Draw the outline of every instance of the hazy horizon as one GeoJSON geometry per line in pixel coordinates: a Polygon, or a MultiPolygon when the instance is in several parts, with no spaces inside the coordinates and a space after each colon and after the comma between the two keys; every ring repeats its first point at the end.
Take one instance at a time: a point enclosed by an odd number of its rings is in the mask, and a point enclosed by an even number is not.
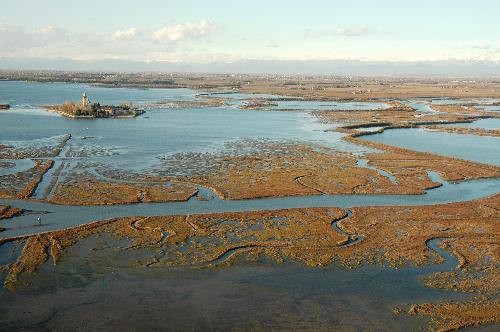
{"type": "Polygon", "coordinates": [[[3,4],[0,16],[0,69],[108,70],[249,73],[262,72],[277,73],[381,75],[392,76],[421,75],[500,76],[500,20],[496,17],[500,9],[500,2],[493,0],[461,1],[444,0],[438,2],[427,0],[411,3],[392,0],[347,2],[319,0],[308,4],[294,0],[283,2],[258,0],[246,3],[223,0],[198,2],[192,0],[180,1],[143,0],[140,5],[131,0],[109,1],[87,0],[85,4],[54,1],[21,0],[3,4]]]}
{"type": "Polygon", "coordinates": [[[313,75],[318,76],[323,75],[381,77],[434,77],[492,79],[500,78],[500,63],[491,61],[467,61],[451,60],[447,61],[407,62],[335,60],[298,61],[244,60],[231,63],[218,62],[198,64],[192,63],[157,62],[138,62],[122,60],[78,61],[67,59],[55,59],[51,60],[43,59],[25,61],[13,59],[0,59],[0,70],[50,71],[117,72],[128,72],[132,73],[145,72],[170,73],[231,74],[260,74],[283,75],[313,75]]]}

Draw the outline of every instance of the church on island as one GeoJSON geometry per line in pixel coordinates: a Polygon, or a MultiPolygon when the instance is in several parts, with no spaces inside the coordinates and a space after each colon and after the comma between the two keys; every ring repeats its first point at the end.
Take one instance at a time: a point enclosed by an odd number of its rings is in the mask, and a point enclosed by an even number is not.
{"type": "Polygon", "coordinates": [[[82,107],[85,108],[90,106],[90,101],[88,97],[84,91],[82,98],[82,107]]]}
{"type": "Polygon", "coordinates": [[[144,113],[143,109],[133,107],[132,103],[123,103],[117,106],[113,105],[102,105],[99,103],[92,103],[86,93],[84,92],[80,103],[75,103],[69,102],[54,108],[55,111],[65,116],[76,118],[116,118],[135,117],[144,113]]]}

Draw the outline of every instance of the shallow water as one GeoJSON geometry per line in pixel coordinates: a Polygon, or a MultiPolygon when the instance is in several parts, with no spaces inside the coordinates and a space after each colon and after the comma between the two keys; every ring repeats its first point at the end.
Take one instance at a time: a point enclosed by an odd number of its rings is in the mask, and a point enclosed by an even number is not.
{"type": "Polygon", "coordinates": [[[86,84],[22,82],[16,81],[0,81],[0,103],[8,103],[14,108],[33,107],[47,105],[61,104],[70,101],[76,102],[80,101],[84,92],[86,92],[92,102],[99,102],[102,104],[118,104],[124,102],[131,102],[135,104],[139,104],[151,101],[158,101],[163,99],[188,100],[193,100],[197,92],[187,89],[144,89],[122,88],[108,88],[88,85],[86,84]]]}
{"type": "MultiPolygon", "coordinates": [[[[393,307],[404,307],[409,304],[450,299],[464,300],[468,295],[426,288],[418,279],[421,274],[454,269],[457,259],[437,246],[439,239],[428,242],[429,247],[445,258],[445,264],[397,269],[380,266],[366,266],[351,271],[337,267],[308,268],[294,264],[276,265],[263,262],[247,263],[227,268],[202,269],[130,268],[131,255],[108,246],[101,236],[91,236],[65,251],[58,265],[54,267],[50,259],[35,275],[24,275],[32,283],[12,293],[0,288],[0,330],[147,330],[170,329],[174,330],[249,329],[253,328],[306,329],[405,330],[426,329],[427,319],[392,314],[393,307]]],[[[39,104],[50,104],[79,99],[83,89],[94,99],[106,103],[130,102],[147,103],[164,99],[193,100],[196,92],[188,90],[105,89],[77,84],[49,84],[14,82],[0,82],[0,102],[12,103],[13,110],[0,113],[0,141],[26,141],[70,133],[73,137],[35,192],[35,197],[42,197],[60,163],[83,160],[110,164],[120,168],[141,169],[154,165],[158,157],[178,152],[209,152],[223,150],[226,143],[246,139],[297,140],[334,147],[345,151],[362,152],[363,148],[342,142],[340,133],[324,132],[333,125],[320,124],[310,115],[298,112],[238,110],[234,107],[149,110],[145,116],[133,119],[83,120],[68,119],[36,108],[39,104]],[[72,150],[92,151],[89,156],[71,159],[72,150]]],[[[497,193],[500,179],[469,181],[456,184],[445,183],[434,173],[430,173],[431,179],[445,184],[422,195],[328,195],[284,197],[234,201],[221,200],[208,189],[201,188],[201,195],[215,197],[208,201],[192,199],[187,202],[139,204],[116,206],[62,206],[23,200],[0,200],[0,203],[30,210],[22,216],[0,221],[0,226],[8,228],[0,238],[50,231],[115,217],[167,215],[330,206],[347,207],[374,205],[426,205],[471,200],[497,193]],[[38,217],[42,218],[42,226],[34,226],[38,217]]],[[[436,136],[426,131],[406,130],[387,140],[386,144],[413,143],[415,149],[436,149],[442,152],[459,152],[472,159],[471,146],[481,149],[488,161],[498,161],[498,145],[474,141],[463,144],[451,134],[436,136]]],[[[10,242],[0,246],[0,264],[12,263],[22,250],[22,243],[10,242]]],[[[292,101],[299,108],[332,109],[332,103],[303,104],[292,101]]],[[[16,171],[33,163],[27,159],[17,162],[16,171]]],[[[391,180],[396,180],[391,174],[380,171],[391,180]]],[[[233,98],[250,98],[242,93],[233,98]]],[[[360,167],[367,163],[360,157],[360,167]]],[[[382,136],[395,131],[388,129],[382,136]]]]}
{"type": "Polygon", "coordinates": [[[342,102],[320,101],[277,101],[278,106],[270,107],[270,109],[279,109],[302,110],[366,110],[370,110],[385,109],[391,107],[383,102],[342,102]]]}
{"type": "Polygon", "coordinates": [[[431,98],[428,100],[432,103],[437,104],[464,104],[471,103],[486,104],[496,102],[500,102],[500,99],[494,98],[461,98],[463,99],[457,98],[453,98],[449,97],[451,98],[431,98]]]}
{"type": "MultiPolygon", "coordinates": [[[[228,92],[216,92],[214,93],[209,93],[203,94],[201,95],[206,95],[212,97],[218,97],[236,100],[257,99],[270,99],[283,98],[283,96],[279,95],[270,94],[256,93],[250,93],[228,92]]],[[[296,99],[300,99],[302,98],[298,98],[296,99]]],[[[286,97],[289,98],[291,97],[286,97]]]]}
{"type": "Polygon", "coordinates": [[[103,102],[121,102],[126,98],[135,100],[150,101],[166,98],[190,98],[195,95],[194,91],[182,89],[159,90],[117,89],[90,87],[78,84],[42,84],[15,82],[0,82],[2,100],[8,96],[18,104],[14,104],[11,111],[0,113],[0,142],[40,139],[65,134],[71,134],[73,138],[67,143],[78,149],[90,146],[96,146],[106,150],[118,151],[120,155],[92,157],[87,159],[94,161],[110,163],[119,168],[142,169],[154,165],[161,156],[183,152],[211,152],[223,150],[225,144],[243,139],[293,140],[334,147],[342,151],[360,152],[368,150],[340,140],[343,134],[323,131],[331,126],[320,123],[315,117],[306,113],[288,112],[265,112],[224,107],[171,109],[163,110],[148,109],[146,115],[132,119],[70,119],[41,110],[21,108],[15,105],[32,103],[27,106],[33,106],[37,103],[60,102],[70,96],[76,101],[81,91],[87,91],[90,97],[103,102]],[[81,137],[91,137],[85,141],[81,137]],[[44,94],[51,95],[44,99],[44,94]],[[33,89],[34,96],[29,95],[33,89]]]}
{"type": "Polygon", "coordinates": [[[444,182],[443,186],[430,190],[424,195],[318,195],[281,197],[241,200],[225,200],[213,199],[209,201],[203,201],[193,198],[187,202],[157,203],[145,203],[126,205],[100,206],[79,206],[59,205],[19,200],[0,200],[0,205],[8,205],[33,211],[45,211],[49,213],[42,216],[43,226],[35,226],[38,215],[29,214],[5,220],[0,221],[0,226],[8,229],[0,234],[0,239],[15,236],[60,229],[84,224],[93,221],[120,217],[133,216],[180,215],[225,212],[271,210],[292,208],[321,207],[335,206],[339,207],[409,205],[428,205],[471,200],[491,195],[496,193],[500,184],[500,179],[495,179],[468,181],[453,184],[445,182],[436,175],[431,173],[433,181],[444,182]]]}
{"type": "Polygon", "coordinates": [[[225,102],[227,105],[236,106],[242,106],[245,104],[245,100],[255,100],[253,99],[269,100],[278,105],[276,106],[264,106],[263,109],[300,110],[315,110],[319,111],[324,110],[370,110],[385,109],[390,107],[389,105],[383,102],[347,102],[325,101],[311,101],[303,100],[299,97],[287,97],[269,94],[231,93],[212,93],[207,96],[227,98],[225,102]],[[278,99],[282,99],[285,98],[289,100],[275,100],[278,99]]]}
{"type": "Polygon", "coordinates": [[[68,133],[74,136],[69,143],[78,147],[96,145],[105,149],[114,149],[120,152],[119,156],[92,158],[101,161],[114,163],[123,168],[143,168],[154,162],[159,156],[183,152],[212,152],[223,150],[225,144],[243,139],[293,140],[334,147],[342,151],[360,151],[367,150],[341,140],[342,133],[324,133],[325,129],[331,127],[320,123],[311,115],[291,112],[264,112],[247,110],[216,108],[208,109],[189,109],[149,110],[145,116],[132,119],[110,119],[96,120],[70,119],[62,117],[47,117],[42,114],[0,114],[0,141],[39,139],[68,133]],[[92,137],[83,141],[82,137],[92,137]]]}
{"type": "Polygon", "coordinates": [[[24,290],[19,290],[14,294],[0,293],[0,309],[3,313],[0,327],[5,330],[12,330],[17,327],[56,330],[62,329],[77,330],[83,320],[87,330],[103,329],[108,330],[124,329],[129,330],[221,330],[262,328],[267,329],[307,330],[330,329],[383,330],[389,326],[395,330],[420,330],[426,327],[428,320],[405,315],[397,316],[391,312],[394,307],[446,298],[455,300],[458,296],[442,291],[425,289],[417,280],[418,270],[412,268],[396,270],[379,267],[366,267],[354,270],[347,270],[331,267],[314,269],[295,266],[243,266],[206,270],[172,270],[161,268],[122,269],[113,266],[110,260],[103,257],[88,257],[84,249],[78,258],[66,258],[55,268],[48,267],[32,279],[34,285],[24,290]]]}
{"type": "Polygon", "coordinates": [[[500,165],[500,138],[483,136],[468,135],[430,131],[418,128],[412,128],[410,129],[394,129],[386,130],[382,133],[363,137],[363,139],[380,143],[406,148],[417,151],[434,153],[446,156],[459,158],[494,165],[500,165]]]}
{"type": "Polygon", "coordinates": [[[19,172],[23,172],[33,167],[34,165],[33,161],[32,161],[28,159],[0,159],[0,161],[14,164],[14,166],[12,167],[4,168],[0,168],[0,176],[17,173],[19,172]]]}
{"type": "Polygon", "coordinates": [[[500,105],[498,106],[487,105],[483,106],[480,106],[478,107],[486,111],[500,111],[500,105]]]}
{"type": "Polygon", "coordinates": [[[406,104],[415,109],[424,113],[426,113],[425,115],[437,114],[441,113],[432,108],[428,103],[424,102],[414,101],[409,101],[411,102],[407,102],[406,104]]]}
{"type": "Polygon", "coordinates": [[[499,130],[500,128],[500,119],[494,118],[491,118],[487,119],[482,119],[475,121],[471,123],[465,123],[449,124],[445,124],[445,126],[457,127],[470,128],[479,128],[489,130],[499,130]]]}
{"type": "MultiPolygon", "coordinates": [[[[313,330],[325,328],[371,330],[385,329],[389,326],[394,330],[423,329],[429,324],[425,318],[393,314],[392,310],[397,307],[405,309],[411,304],[444,300],[465,300],[468,295],[427,288],[419,280],[420,276],[437,272],[454,270],[458,260],[448,252],[438,247],[440,239],[429,241],[428,247],[444,258],[444,263],[425,266],[394,269],[383,266],[366,265],[356,269],[345,269],[333,264],[326,267],[309,268],[289,261],[279,266],[263,260],[251,263],[237,258],[236,265],[229,267],[202,269],[161,267],[153,268],[129,268],[133,260],[152,253],[137,251],[116,251],[116,245],[127,246],[127,241],[105,236],[92,235],[64,251],[56,266],[49,260],[34,274],[21,278],[29,284],[21,286],[13,293],[0,288],[0,309],[3,313],[0,326],[4,330],[27,329],[78,329],[85,318],[85,329],[116,329],[139,330],[169,327],[177,329],[229,329],[276,328],[313,330]]],[[[12,243],[0,248],[0,258],[8,252],[19,255],[19,245],[12,243]]]]}

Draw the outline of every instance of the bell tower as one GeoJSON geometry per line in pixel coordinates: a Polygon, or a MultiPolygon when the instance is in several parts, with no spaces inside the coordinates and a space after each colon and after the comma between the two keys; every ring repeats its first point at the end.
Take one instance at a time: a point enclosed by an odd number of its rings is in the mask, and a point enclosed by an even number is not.
{"type": "Polygon", "coordinates": [[[82,101],[82,107],[85,108],[89,106],[90,104],[90,102],[88,97],[85,92],[84,94],[83,92],[82,101]]]}

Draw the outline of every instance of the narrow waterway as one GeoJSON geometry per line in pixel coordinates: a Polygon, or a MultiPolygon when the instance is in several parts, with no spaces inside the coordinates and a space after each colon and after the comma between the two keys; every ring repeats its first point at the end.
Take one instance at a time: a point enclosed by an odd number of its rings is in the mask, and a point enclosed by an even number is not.
{"type": "MultiPolygon", "coordinates": [[[[0,199],[0,205],[9,205],[31,211],[38,211],[45,214],[27,214],[15,218],[0,221],[0,226],[8,229],[0,234],[0,238],[5,238],[72,227],[95,221],[113,218],[132,216],[179,215],[226,212],[267,210],[314,207],[326,207],[333,206],[345,208],[358,206],[429,205],[471,200],[489,196],[497,193],[500,185],[500,179],[488,179],[450,183],[445,182],[434,174],[432,179],[444,184],[440,187],[429,190],[425,195],[319,195],[280,197],[243,200],[224,200],[214,199],[203,201],[194,197],[187,202],[157,203],[144,203],[125,205],[101,206],[77,206],[49,204],[30,200],[10,200],[0,199]],[[36,226],[36,219],[41,215],[43,226],[36,226]]],[[[217,197],[206,188],[202,194],[217,197]]]]}

